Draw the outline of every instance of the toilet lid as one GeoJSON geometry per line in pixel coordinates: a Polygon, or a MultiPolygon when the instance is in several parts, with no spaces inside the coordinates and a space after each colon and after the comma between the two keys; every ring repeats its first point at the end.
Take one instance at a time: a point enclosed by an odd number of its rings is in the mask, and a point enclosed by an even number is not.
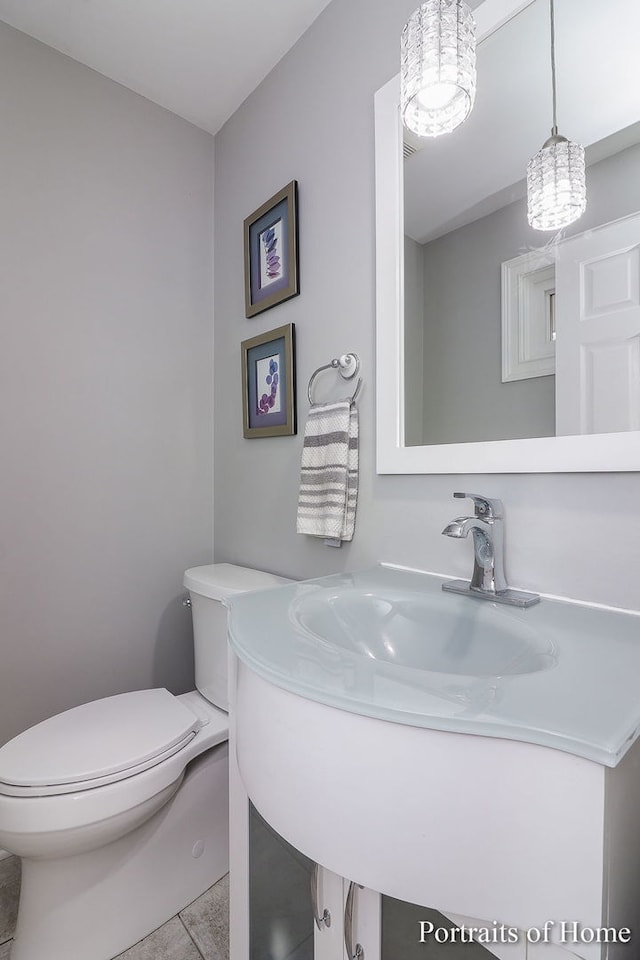
{"type": "Polygon", "coordinates": [[[0,794],[3,787],[33,788],[35,792],[62,792],[60,785],[81,789],[107,782],[118,780],[154,765],[178,750],[193,737],[201,725],[200,719],[178,699],[165,689],[152,689],[118,695],[83,704],[33,726],[0,748],[0,794]]]}

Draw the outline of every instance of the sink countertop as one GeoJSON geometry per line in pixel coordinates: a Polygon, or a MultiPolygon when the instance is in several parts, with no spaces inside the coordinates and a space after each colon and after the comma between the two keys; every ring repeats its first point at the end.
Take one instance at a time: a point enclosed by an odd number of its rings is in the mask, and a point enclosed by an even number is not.
{"type": "Polygon", "coordinates": [[[364,570],[293,583],[278,588],[238,595],[228,599],[230,642],[235,653],[260,676],[293,693],[339,709],[394,722],[457,733],[506,738],[558,749],[610,767],[616,766],[640,733],[640,617],[636,614],[547,599],[525,610],[442,592],[441,585],[447,578],[380,564],[364,570]]]}

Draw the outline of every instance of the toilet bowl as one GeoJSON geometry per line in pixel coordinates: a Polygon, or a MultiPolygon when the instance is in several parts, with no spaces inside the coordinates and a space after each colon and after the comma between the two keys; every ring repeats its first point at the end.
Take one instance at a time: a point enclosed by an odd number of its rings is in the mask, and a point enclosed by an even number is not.
{"type": "Polygon", "coordinates": [[[197,690],[176,697],[163,688],[122,694],[78,706],[32,727],[0,748],[0,847],[22,858],[22,885],[11,960],[110,960],[177,913],[228,871],[228,752],[226,611],[221,602],[232,593],[270,587],[287,581],[272,575],[225,563],[189,569],[184,578],[192,606],[197,690]]]}

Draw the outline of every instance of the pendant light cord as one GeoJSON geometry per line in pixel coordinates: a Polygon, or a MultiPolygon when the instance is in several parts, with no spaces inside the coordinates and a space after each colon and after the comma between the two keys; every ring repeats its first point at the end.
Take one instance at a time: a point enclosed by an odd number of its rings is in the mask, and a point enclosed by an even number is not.
{"type": "Polygon", "coordinates": [[[554,0],[550,0],[550,19],[551,41],[551,63],[552,85],[553,122],[552,131],[552,136],[557,136],[557,111],[556,88],[556,75],[555,52],[555,35],[554,12],[554,0]]]}

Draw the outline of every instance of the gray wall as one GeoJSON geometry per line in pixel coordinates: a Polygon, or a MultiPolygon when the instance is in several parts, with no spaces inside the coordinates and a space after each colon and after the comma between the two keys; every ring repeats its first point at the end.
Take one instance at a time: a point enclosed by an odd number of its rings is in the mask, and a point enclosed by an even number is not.
{"type": "Polygon", "coordinates": [[[212,558],[212,137],[151,103],[4,25],[0,25],[0,304],[0,743],[35,721],[88,699],[152,685],[165,685],[178,692],[194,682],[189,618],[179,603],[183,568],[212,558]]]}
{"type": "Polygon", "coordinates": [[[441,443],[551,436],[555,434],[555,376],[547,376],[502,383],[501,306],[500,263],[525,251],[517,245],[523,234],[522,223],[526,224],[525,202],[520,201],[424,245],[424,410],[423,443],[441,443]]]}
{"type": "Polygon", "coordinates": [[[398,70],[400,31],[416,0],[333,0],[304,36],[230,120],[216,138],[215,430],[216,556],[301,578],[388,560],[465,577],[471,573],[472,544],[441,537],[441,528],[462,506],[450,497],[453,490],[467,488],[503,498],[507,507],[506,565],[515,586],[640,608],[640,480],[637,474],[599,475],[375,476],[374,400],[375,257],[373,93],[398,70]],[[243,440],[241,431],[240,340],[290,321],[296,322],[298,335],[298,402],[302,422],[306,413],[306,383],[313,369],[343,351],[354,350],[361,355],[365,384],[361,401],[361,484],[354,542],[337,551],[294,533],[301,437],[243,440]],[[294,176],[300,183],[301,296],[252,319],[243,319],[242,220],[294,176]]]}

